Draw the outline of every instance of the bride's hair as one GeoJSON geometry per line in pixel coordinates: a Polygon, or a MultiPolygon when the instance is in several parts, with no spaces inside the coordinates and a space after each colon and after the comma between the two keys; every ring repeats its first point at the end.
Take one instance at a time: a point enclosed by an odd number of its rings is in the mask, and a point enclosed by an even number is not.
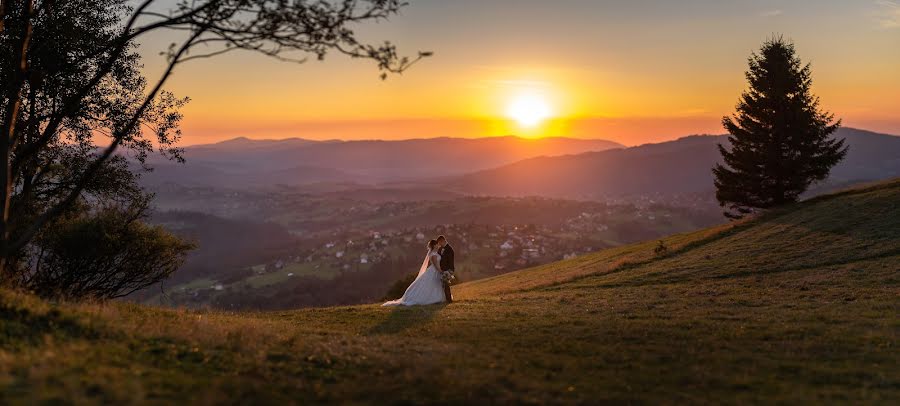
{"type": "Polygon", "coordinates": [[[428,242],[427,247],[430,251],[431,250],[436,246],[437,242],[437,240],[433,239],[428,242]]]}

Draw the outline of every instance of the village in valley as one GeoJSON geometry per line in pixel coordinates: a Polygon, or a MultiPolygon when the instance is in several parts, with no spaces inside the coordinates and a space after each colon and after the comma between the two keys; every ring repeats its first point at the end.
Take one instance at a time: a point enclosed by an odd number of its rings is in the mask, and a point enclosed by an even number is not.
{"type": "MultiPolygon", "coordinates": [[[[205,204],[206,216],[227,214],[265,219],[269,226],[283,229],[284,237],[266,258],[249,258],[200,274],[190,272],[190,261],[182,275],[192,275],[165,288],[165,294],[145,296],[143,301],[199,307],[252,308],[265,301],[250,294],[290,296],[322,284],[343,283],[365,279],[364,285],[342,301],[349,303],[379,299],[391,283],[417,272],[428,240],[442,234],[447,236],[457,253],[458,278],[462,281],[475,280],[582,255],[597,250],[707,226],[719,221],[707,198],[686,196],[670,197],[672,203],[659,201],[660,197],[649,196],[603,202],[538,198],[464,197],[448,201],[367,201],[329,196],[298,194],[244,194],[250,198],[238,199],[229,193],[230,206],[216,205],[216,193],[194,191],[205,204]],[[329,208],[327,216],[317,215],[323,206],[329,208]]],[[[192,236],[192,215],[188,212],[164,213],[158,217],[162,226],[192,236]]],[[[285,305],[319,305],[315,300],[305,297],[301,303],[285,299],[285,305]]],[[[272,300],[267,300],[264,307],[272,306],[272,300]]]]}

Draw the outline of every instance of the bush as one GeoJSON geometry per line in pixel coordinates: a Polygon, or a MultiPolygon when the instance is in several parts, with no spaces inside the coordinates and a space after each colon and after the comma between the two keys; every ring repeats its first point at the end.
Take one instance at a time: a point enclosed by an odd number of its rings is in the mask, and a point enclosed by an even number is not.
{"type": "Polygon", "coordinates": [[[659,240],[657,245],[654,249],[654,254],[658,257],[662,257],[667,255],[669,250],[664,241],[663,240],[659,240]]]}
{"type": "Polygon", "coordinates": [[[145,199],[126,207],[112,206],[95,209],[80,209],[58,220],[44,231],[29,249],[18,279],[18,286],[44,297],[72,299],[96,298],[105,299],[121,297],[159,282],[168,277],[179,268],[194,245],[179,238],[159,227],[149,225],[141,221],[146,215],[147,205],[145,199]]]}
{"type": "Polygon", "coordinates": [[[386,294],[381,300],[386,301],[398,299],[402,297],[406,290],[409,286],[415,279],[417,277],[417,273],[413,273],[408,275],[397,281],[393,284],[386,294]]]}

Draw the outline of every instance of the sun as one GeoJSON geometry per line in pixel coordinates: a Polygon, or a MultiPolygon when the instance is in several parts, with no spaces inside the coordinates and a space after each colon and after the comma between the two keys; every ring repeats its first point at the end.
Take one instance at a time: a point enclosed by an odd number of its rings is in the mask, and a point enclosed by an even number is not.
{"type": "Polygon", "coordinates": [[[552,113],[549,103],[542,97],[536,94],[522,94],[513,99],[507,108],[507,116],[517,122],[520,126],[529,128],[537,126],[549,118],[552,113]]]}

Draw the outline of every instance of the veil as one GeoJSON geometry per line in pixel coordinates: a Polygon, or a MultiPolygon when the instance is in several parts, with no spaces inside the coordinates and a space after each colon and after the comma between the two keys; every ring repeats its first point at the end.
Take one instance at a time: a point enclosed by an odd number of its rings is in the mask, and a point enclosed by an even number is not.
{"type": "Polygon", "coordinates": [[[422,275],[427,270],[428,266],[429,259],[433,251],[433,250],[429,249],[417,275],[417,277],[422,275]]]}

